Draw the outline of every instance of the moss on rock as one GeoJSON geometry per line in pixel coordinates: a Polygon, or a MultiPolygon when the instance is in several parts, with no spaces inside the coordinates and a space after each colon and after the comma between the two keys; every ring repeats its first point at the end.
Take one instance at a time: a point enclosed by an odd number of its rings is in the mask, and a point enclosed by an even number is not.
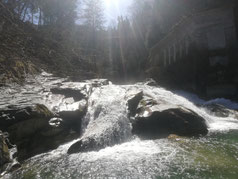
{"type": "Polygon", "coordinates": [[[53,115],[53,113],[44,105],[40,104],[36,104],[35,108],[37,112],[38,113],[46,117],[52,117],[53,115]]]}

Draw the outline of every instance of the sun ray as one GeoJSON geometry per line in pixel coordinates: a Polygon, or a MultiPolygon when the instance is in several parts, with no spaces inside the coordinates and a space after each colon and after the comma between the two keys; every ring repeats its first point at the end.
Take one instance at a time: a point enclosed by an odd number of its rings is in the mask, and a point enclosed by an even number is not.
{"type": "Polygon", "coordinates": [[[108,22],[112,20],[112,19],[116,20],[118,16],[125,16],[129,7],[129,5],[130,5],[132,1],[130,0],[101,0],[103,1],[103,5],[105,10],[105,15],[108,22]]]}

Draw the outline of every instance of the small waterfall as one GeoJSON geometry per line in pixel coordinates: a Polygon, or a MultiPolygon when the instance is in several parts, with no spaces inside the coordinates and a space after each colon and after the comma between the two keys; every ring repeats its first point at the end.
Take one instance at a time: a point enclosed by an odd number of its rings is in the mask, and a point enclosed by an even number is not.
{"type": "Polygon", "coordinates": [[[88,100],[88,112],[82,120],[82,128],[83,134],[81,138],[82,141],[93,146],[93,147],[102,148],[126,141],[131,138],[132,134],[131,133],[131,127],[126,106],[126,102],[124,98],[126,91],[123,87],[118,86],[114,85],[108,85],[106,86],[98,87],[94,89],[88,100]]]}
{"type": "Polygon", "coordinates": [[[212,132],[217,131],[228,131],[234,129],[238,129],[238,111],[236,115],[235,116],[231,109],[229,112],[229,115],[225,117],[219,117],[215,115],[217,114],[212,113],[207,106],[209,104],[220,104],[224,105],[225,108],[232,109],[238,109],[238,103],[232,102],[230,100],[224,99],[216,99],[208,101],[205,101],[197,97],[196,95],[185,92],[172,92],[159,87],[153,87],[145,85],[137,85],[137,87],[141,90],[143,90],[144,94],[150,96],[157,101],[163,102],[164,101],[169,102],[176,105],[184,107],[196,112],[198,114],[203,117],[206,121],[210,131],[212,132]]]}
{"type": "Polygon", "coordinates": [[[201,99],[197,96],[188,92],[180,91],[179,90],[178,95],[176,95],[179,100],[179,101],[183,101],[184,105],[197,112],[198,113],[206,120],[209,127],[210,132],[214,132],[225,131],[234,130],[238,129],[238,110],[237,112],[238,107],[238,103],[232,102],[233,101],[227,99],[221,98],[214,99],[207,101],[201,99]],[[227,114],[226,115],[221,117],[222,116],[217,115],[217,113],[208,108],[211,106],[214,105],[216,109],[217,107],[219,111],[219,106],[215,105],[221,105],[225,110],[227,114]]]}
{"type": "MultiPolygon", "coordinates": [[[[37,178],[41,179],[48,178],[140,178],[226,178],[230,177],[235,178],[238,174],[238,123],[237,112],[238,104],[234,102],[224,99],[217,99],[206,101],[199,98],[195,95],[180,91],[173,92],[157,86],[149,86],[142,83],[131,85],[115,85],[111,84],[93,87],[89,89],[90,93],[87,100],[87,112],[82,121],[82,134],[80,138],[62,145],[55,150],[42,154],[36,156],[26,161],[21,169],[15,172],[4,176],[3,179],[37,178]],[[209,128],[209,135],[197,138],[167,138],[152,140],[142,140],[136,136],[132,136],[132,127],[127,107],[128,96],[136,92],[143,91],[143,95],[153,99],[159,104],[165,103],[183,107],[195,112],[204,118],[209,128]],[[85,145],[84,147],[92,146],[91,150],[87,150],[69,155],[67,152],[71,145],[81,140],[85,145]],[[224,116],[218,115],[220,109],[215,107],[218,111],[213,111],[213,106],[218,104],[222,106],[221,111],[225,110],[224,116]]],[[[60,95],[51,95],[50,88],[66,84],[64,79],[55,78],[48,74],[36,77],[42,86],[38,88],[38,84],[30,83],[22,89],[16,87],[1,90],[1,99],[9,104],[14,104],[21,102],[20,104],[38,103],[42,103],[52,109],[56,106],[66,109],[68,107],[76,107],[64,105],[64,103],[70,103],[60,95]],[[26,98],[25,94],[30,91],[32,93],[26,98]],[[11,95],[18,93],[12,100],[11,95]]],[[[86,84],[69,82],[74,89],[86,84]]],[[[5,102],[0,103],[1,108],[6,106],[5,102]]]]}

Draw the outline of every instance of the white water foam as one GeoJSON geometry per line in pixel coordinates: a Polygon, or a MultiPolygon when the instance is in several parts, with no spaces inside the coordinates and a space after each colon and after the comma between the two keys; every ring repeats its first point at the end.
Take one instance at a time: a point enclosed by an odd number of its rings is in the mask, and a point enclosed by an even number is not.
{"type": "Polygon", "coordinates": [[[220,104],[230,109],[238,109],[238,103],[233,102],[227,99],[221,98],[215,99],[208,101],[203,100],[198,97],[197,95],[190,93],[189,93],[182,91],[178,92],[177,94],[162,88],[155,87],[143,86],[144,93],[160,101],[162,100],[171,101],[171,104],[173,104],[185,107],[195,112],[201,116],[205,119],[209,129],[209,132],[226,132],[232,130],[238,130],[238,121],[237,116],[232,115],[232,114],[227,117],[218,117],[209,113],[209,109],[208,111],[205,107],[200,107],[198,106],[205,105],[203,106],[210,104],[220,104]]]}

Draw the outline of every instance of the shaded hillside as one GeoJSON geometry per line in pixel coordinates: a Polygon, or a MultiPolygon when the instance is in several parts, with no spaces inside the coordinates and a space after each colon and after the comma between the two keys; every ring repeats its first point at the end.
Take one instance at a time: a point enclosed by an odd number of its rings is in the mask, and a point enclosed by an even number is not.
{"type": "Polygon", "coordinates": [[[95,75],[89,71],[92,71],[90,68],[91,65],[84,61],[80,58],[80,52],[75,51],[67,42],[67,39],[63,39],[61,32],[57,31],[57,27],[46,26],[38,27],[33,25],[28,22],[23,22],[16,17],[11,11],[2,4],[0,4],[0,82],[3,83],[10,81],[14,81],[19,82],[24,79],[25,74],[33,74],[37,72],[41,69],[43,69],[52,73],[56,73],[61,76],[72,76],[72,75],[76,76],[80,79],[85,78],[92,77],[95,75]],[[84,72],[88,71],[87,73],[84,72]]]}

